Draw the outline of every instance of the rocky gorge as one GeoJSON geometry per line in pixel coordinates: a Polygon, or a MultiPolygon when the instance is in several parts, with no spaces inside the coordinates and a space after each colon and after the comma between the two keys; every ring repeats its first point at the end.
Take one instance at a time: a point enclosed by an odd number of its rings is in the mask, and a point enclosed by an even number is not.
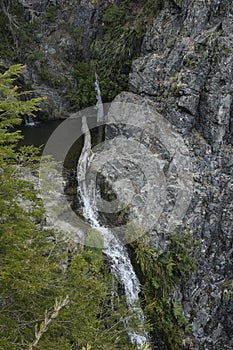
{"type": "MultiPolygon", "coordinates": [[[[157,2],[156,9],[152,15],[145,14],[144,28],[139,36],[140,52],[133,53],[130,57],[132,62],[130,70],[125,73],[128,77],[128,92],[119,92],[126,89],[126,85],[112,80],[106,81],[106,71],[102,83],[102,89],[107,89],[106,84],[114,85],[113,94],[105,97],[108,102],[113,96],[116,103],[125,104],[149,105],[153,113],[152,119],[148,118],[141,127],[145,132],[142,145],[158,156],[162,168],[158,170],[165,174],[168,188],[174,184],[178,187],[177,174],[178,164],[169,172],[175,154],[156,133],[156,123],[161,124],[160,114],[171,127],[184,144],[192,165],[190,176],[181,181],[192,181],[192,189],[186,196],[190,196],[187,207],[179,220],[168,226],[166,219],[171,209],[168,204],[164,210],[158,226],[153,224],[154,214],[146,212],[144,219],[150,222],[150,235],[151,243],[165,251],[172,230],[189,230],[200,245],[197,261],[197,267],[184,287],[176,289],[173,295],[183,306],[183,312],[192,328],[182,340],[182,349],[205,350],[232,349],[233,278],[232,273],[233,189],[232,177],[233,159],[232,139],[233,123],[232,97],[233,89],[233,3],[229,0],[165,0],[146,3],[150,10],[157,2]]],[[[141,1],[107,1],[33,0],[29,3],[18,0],[20,10],[23,14],[29,33],[25,39],[23,49],[21,33],[17,33],[9,39],[16,48],[13,54],[3,57],[3,64],[6,66],[12,63],[27,63],[21,84],[35,90],[35,94],[47,97],[38,116],[43,120],[65,118],[77,108],[67,96],[80,87],[88,76],[84,66],[78,68],[78,74],[73,74],[77,62],[91,62],[93,41],[108,30],[104,27],[106,23],[113,25],[108,16],[102,17],[108,9],[121,7],[134,6],[136,14],[141,8],[141,1]]],[[[117,194],[121,183],[114,187],[114,175],[131,180],[138,195],[132,198],[128,215],[137,216],[137,203],[144,203],[144,197],[140,195],[146,181],[144,165],[132,167],[129,171],[121,160],[118,145],[114,145],[115,154],[114,167],[107,167],[103,176],[113,179],[111,185],[117,194]]],[[[109,126],[106,135],[113,144],[115,133],[132,135],[138,133],[135,128],[118,126],[117,130],[109,126]]],[[[167,189],[166,198],[171,207],[175,207],[177,192],[167,189]]],[[[138,150],[129,148],[125,145],[124,149],[134,154],[136,158],[146,157],[138,150]]],[[[14,31],[10,26],[2,11],[1,15],[7,28],[7,32],[14,31]]],[[[152,182],[155,175],[152,163],[148,171],[152,182]]],[[[136,26],[137,22],[129,20],[127,26],[136,26]]],[[[131,189],[128,182],[122,182],[126,189],[131,189]]],[[[93,85],[93,95],[86,95],[93,101],[95,94],[93,85]]],[[[165,344],[161,344],[161,349],[169,349],[165,344]]],[[[141,136],[135,135],[138,143],[141,136]]],[[[106,159],[112,157],[106,152],[106,159]]]]}

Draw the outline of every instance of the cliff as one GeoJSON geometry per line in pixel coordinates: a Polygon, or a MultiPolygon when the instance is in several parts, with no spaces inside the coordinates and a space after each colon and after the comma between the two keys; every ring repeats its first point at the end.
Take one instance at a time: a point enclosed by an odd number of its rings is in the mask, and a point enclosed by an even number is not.
{"type": "Polygon", "coordinates": [[[194,193],[191,204],[183,222],[189,227],[202,245],[202,251],[197,271],[188,284],[183,300],[186,314],[193,324],[193,335],[187,343],[187,348],[198,349],[231,349],[233,345],[231,337],[232,321],[232,230],[233,208],[232,167],[232,135],[233,115],[232,108],[233,28],[233,5],[231,1],[182,0],[184,1],[167,1],[144,38],[140,57],[133,62],[132,71],[130,75],[130,86],[132,91],[143,96],[149,96],[154,102],[159,112],[166,117],[189,142],[190,151],[193,157],[194,171],[194,193]]]}

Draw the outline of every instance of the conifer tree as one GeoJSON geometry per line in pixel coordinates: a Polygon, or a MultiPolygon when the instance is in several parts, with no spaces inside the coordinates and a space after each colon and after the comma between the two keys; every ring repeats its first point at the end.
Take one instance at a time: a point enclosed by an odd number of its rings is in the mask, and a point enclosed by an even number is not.
{"type": "Polygon", "coordinates": [[[115,296],[111,282],[112,278],[108,269],[104,266],[102,253],[97,254],[87,249],[82,250],[74,249],[68,254],[68,246],[61,233],[51,230],[42,229],[43,208],[33,184],[26,180],[22,175],[24,169],[34,165],[37,158],[37,151],[32,147],[17,148],[17,143],[21,137],[20,132],[15,127],[21,123],[22,116],[33,116],[39,108],[40,98],[23,98],[29,92],[22,92],[15,81],[23,69],[22,65],[15,65],[0,74],[0,228],[0,350],[31,350],[35,349],[48,350],[93,349],[98,350],[134,349],[134,345],[130,344],[124,324],[124,319],[133,319],[133,315],[128,311],[123,300],[115,296]]]}

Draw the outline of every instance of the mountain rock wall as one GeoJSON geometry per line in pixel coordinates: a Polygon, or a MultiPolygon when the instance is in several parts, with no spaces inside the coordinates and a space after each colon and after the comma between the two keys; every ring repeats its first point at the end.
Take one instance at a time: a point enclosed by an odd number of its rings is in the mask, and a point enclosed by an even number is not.
{"type": "Polygon", "coordinates": [[[185,0],[181,1],[168,1],[145,36],[142,48],[142,56],[134,61],[130,81],[131,91],[151,96],[156,102],[159,110],[184,134],[194,128],[200,130],[206,140],[212,144],[219,144],[224,141],[232,143],[232,95],[233,83],[232,78],[233,56],[233,3],[228,0],[221,1],[217,0],[210,1],[206,0],[185,0]]]}
{"type": "Polygon", "coordinates": [[[233,291],[232,268],[233,196],[232,167],[233,163],[232,136],[233,115],[232,102],[233,74],[233,3],[229,0],[185,0],[181,1],[165,1],[164,7],[148,30],[143,42],[141,56],[133,62],[132,71],[130,75],[130,89],[135,93],[153,100],[158,111],[181,133],[188,143],[193,162],[194,190],[191,203],[183,221],[184,227],[190,229],[201,244],[201,254],[196,272],[188,283],[187,289],[181,298],[186,315],[192,324],[192,336],[184,340],[184,349],[206,350],[232,349],[233,345],[231,334],[232,325],[233,291]]]}
{"type": "MultiPolygon", "coordinates": [[[[158,114],[156,103],[145,94],[141,96],[131,93],[121,93],[110,108],[110,119],[114,124],[108,127],[106,136],[109,140],[106,145],[106,149],[102,150],[99,163],[104,165],[101,169],[101,173],[105,178],[107,192],[111,186],[123,204],[130,203],[127,217],[138,225],[149,229],[151,244],[161,251],[167,250],[170,234],[178,230],[187,230],[192,233],[196,241],[200,244],[197,255],[197,268],[187,283],[186,288],[182,288],[171,296],[182,303],[185,315],[192,327],[192,331],[183,340],[183,349],[206,350],[232,349],[232,339],[231,335],[233,304],[232,254],[233,210],[233,179],[232,175],[233,155],[232,145],[223,143],[215,151],[198,130],[192,129],[180,138],[180,135],[167,119],[158,114]]],[[[160,349],[167,350],[166,345],[159,344],[160,349]]],[[[171,121],[173,116],[171,111],[171,121]]]]}

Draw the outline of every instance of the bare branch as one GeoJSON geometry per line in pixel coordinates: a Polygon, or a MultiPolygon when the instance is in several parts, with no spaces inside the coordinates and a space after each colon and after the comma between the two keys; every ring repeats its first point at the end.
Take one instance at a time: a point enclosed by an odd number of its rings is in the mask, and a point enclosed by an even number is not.
{"type": "Polygon", "coordinates": [[[19,27],[18,23],[15,16],[10,13],[10,2],[5,0],[3,0],[2,3],[2,9],[3,13],[5,16],[7,20],[9,29],[11,33],[14,43],[16,47],[17,49],[18,47],[18,40],[15,33],[15,29],[18,29],[19,27]]]}
{"type": "Polygon", "coordinates": [[[69,299],[67,295],[64,299],[60,298],[59,300],[57,299],[55,300],[54,309],[50,316],[48,314],[47,309],[45,312],[45,317],[44,321],[40,324],[39,331],[38,328],[38,324],[36,325],[35,330],[35,338],[34,342],[29,345],[29,350],[33,350],[38,344],[40,340],[44,334],[48,329],[50,324],[58,317],[59,313],[60,310],[69,303],[69,299]]]}

